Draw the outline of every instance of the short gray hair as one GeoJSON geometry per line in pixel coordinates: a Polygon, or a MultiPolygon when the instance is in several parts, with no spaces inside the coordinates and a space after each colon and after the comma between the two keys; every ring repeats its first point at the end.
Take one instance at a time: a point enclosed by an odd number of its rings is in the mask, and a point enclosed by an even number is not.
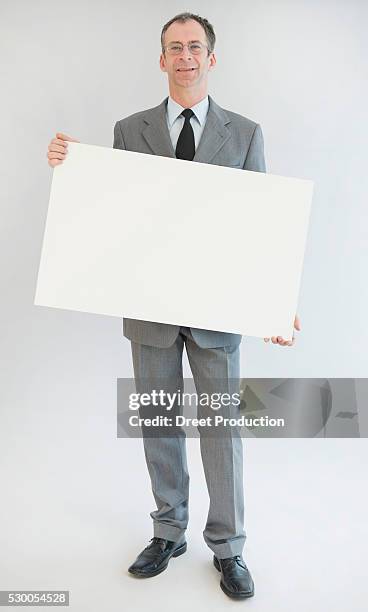
{"type": "Polygon", "coordinates": [[[177,15],[168,21],[163,27],[161,33],[161,42],[162,52],[165,53],[164,42],[164,37],[167,30],[171,24],[178,21],[184,23],[190,20],[194,20],[200,24],[204,30],[206,35],[207,42],[208,48],[208,53],[213,52],[215,46],[216,38],[213,26],[209,22],[208,20],[199,16],[188,12],[184,12],[177,15]]]}

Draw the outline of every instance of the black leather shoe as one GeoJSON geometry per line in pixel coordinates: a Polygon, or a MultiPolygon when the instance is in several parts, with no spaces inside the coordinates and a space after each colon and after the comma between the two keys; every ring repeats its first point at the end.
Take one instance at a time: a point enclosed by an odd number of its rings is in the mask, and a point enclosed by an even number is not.
{"type": "Polygon", "coordinates": [[[138,577],[151,577],[157,575],[162,572],[167,568],[169,561],[171,557],[177,557],[186,552],[187,546],[186,542],[177,543],[163,538],[154,537],[149,541],[151,542],[138,556],[134,563],[128,568],[128,572],[138,577]]]}
{"type": "Polygon", "coordinates": [[[220,585],[225,594],[234,599],[241,599],[250,597],[254,595],[254,584],[249,571],[241,555],[236,556],[224,559],[218,559],[215,555],[213,560],[215,568],[222,574],[220,585]]]}

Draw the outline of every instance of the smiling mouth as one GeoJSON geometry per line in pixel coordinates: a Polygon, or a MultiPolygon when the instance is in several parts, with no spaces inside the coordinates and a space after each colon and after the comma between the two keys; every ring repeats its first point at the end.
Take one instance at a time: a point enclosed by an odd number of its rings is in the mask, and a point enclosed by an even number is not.
{"type": "Polygon", "coordinates": [[[177,69],[178,72],[187,72],[192,71],[197,69],[194,67],[190,67],[192,68],[187,68],[177,69]]]}

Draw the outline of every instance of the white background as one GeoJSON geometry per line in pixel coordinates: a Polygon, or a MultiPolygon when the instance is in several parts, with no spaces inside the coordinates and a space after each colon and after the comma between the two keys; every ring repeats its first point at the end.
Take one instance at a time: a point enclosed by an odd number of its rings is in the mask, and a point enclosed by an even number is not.
{"type": "MultiPolygon", "coordinates": [[[[72,588],[77,610],[100,610],[107,588],[114,586],[108,611],[125,606],[162,610],[169,600],[164,586],[181,584],[180,599],[183,610],[202,599],[222,607],[230,603],[218,587],[218,577],[202,538],[207,499],[197,443],[190,444],[192,485],[190,549],[159,578],[139,584],[128,580],[125,569],[152,536],[149,515],[153,505],[140,441],[116,440],[116,378],[132,375],[129,341],[121,339],[121,320],[34,306],[33,302],[52,173],[46,162],[47,144],[56,131],[63,131],[86,143],[112,146],[114,122],[132,113],[158,104],[167,94],[166,76],[158,70],[161,25],[179,11],[188,9],[208,17],[216,29],[218,64],[210,79],[210,93],[218,104],[259,122],[263,128],[268,172],[315,180],[314,204],[299,307],[302,329],[293,348],[268,345],[254,338],[242,342],[242,375],[251,377],[314,376],[367,377],[368,310],[366,193],[367,97],[366,1],[249,1],[217,2],[137,1],[2,1],[0,9],[1,104],[1,268],[1,487],[1,588],[72,588]]],[[[248,541],[245,553],[259,592],[251,605],[258,610],[328,610],[365,610],[368,593],[363,573],[368,541],[366,486],[367,445],[365,440],[253,440],[247,444],[245,479],[248,541]]]]}
{"type": "MultiPolygon", "coordinates": [[[[242,342],[244,376],[366,376],[368,290],[365,276],[368,268],[366,200],[367,187],[366,146],[368,139],[366,26],[368,14],[366,2],[318,1],[248,2],[232,2],[228,12],[221,2],[190,2],[186,7],[206,16],[214,25],[217,36],[217,66],[210,76],[210,93],[220,105],[260,122],[264,132],[267,170],[272,173],[315,180],[312,216],[299,303],[302,331],[294,348],[267,345],[255,338],[242,342]]],[[[102,337],[121,376],[131,373],[129,342],[120,340],[120,320],[34,307],[33,301],[52,172],[46,161],[47,144],[56,131],[63,131],[86,143],[112,146],[114,121],[140,110],[157,105],[167,94],[167,76],[159,70],[159,36],[163,23],[184,7],[180,2],[69,1],[60,3],[38,1],[2,2],[0,43],[2,82],[0,129],[3,153],[1,190],[2,216],[1,263],[4,275],[1,306],[6,324],[2,345],[9,359],[22,342],[19,365],[36,363],[56,345],[59,351],[73,354],[73,343],[80,348],[87,337],[96,348],[102,337]]],[[[100,367],[111,373],[111,362],[100,367]]]]}

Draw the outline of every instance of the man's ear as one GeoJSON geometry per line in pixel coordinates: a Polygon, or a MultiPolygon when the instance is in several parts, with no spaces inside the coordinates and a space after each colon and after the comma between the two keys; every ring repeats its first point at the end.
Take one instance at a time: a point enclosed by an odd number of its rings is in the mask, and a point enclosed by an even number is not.
{"type": "Polygon", "coordinates": [[[216,57],[214,53],[215,52],[212,52],[209,57],[209,70],[212,70],[215,66],[217,62],[216,57]]]}
{"type": "Polygon", "coordinates": [[[162,52],[159,60],[160,68],[163,72],[167,72],[167,70],[165,64],[165,58],[163,54],[162,52]]]}

